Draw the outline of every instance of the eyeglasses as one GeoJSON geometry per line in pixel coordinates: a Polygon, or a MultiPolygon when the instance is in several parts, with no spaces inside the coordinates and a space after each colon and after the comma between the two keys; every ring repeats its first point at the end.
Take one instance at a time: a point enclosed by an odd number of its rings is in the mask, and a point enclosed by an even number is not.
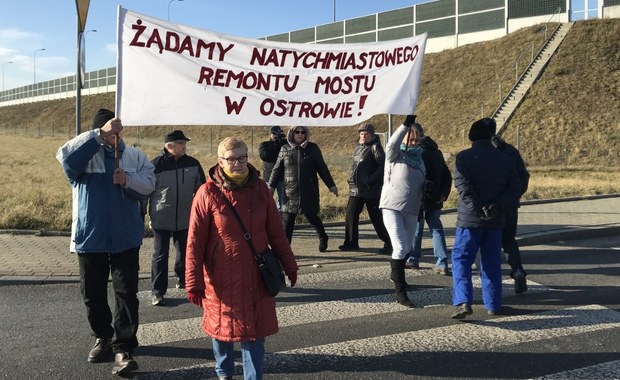
{"type": "Polygon", "coordinates": [[[247,154],[242,156],[236,157],[219,157],[219,158],[224,160],[230,165],[234,165],[237,163],[243,164],[247,162],[248,158],[247,154]]]}
{"type": "Polygon", "coordinates": [[[297,134],[301,134],[305,135],[307,133],[303,130],[295,130],[294,133],[297,134]]]}

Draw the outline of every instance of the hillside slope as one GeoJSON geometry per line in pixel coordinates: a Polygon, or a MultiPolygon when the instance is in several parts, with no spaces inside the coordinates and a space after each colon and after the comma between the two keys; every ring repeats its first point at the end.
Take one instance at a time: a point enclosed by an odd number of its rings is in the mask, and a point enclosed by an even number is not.
{"type": "MultiPolygon", "coordinates": [[[[515,144],[517,125],[519,128],[519,146],[529,165],[541,166],[558,164],[620,166],[620,42],[620,19],[584,21],[576,23],[539,79],[534,85],[511,121],[503,136],[509,141],[515,144]]],[[[439,53],[429,54],[425,57],[420,98],[416,113],[426,132],[438,141],[444,152],[455,153],[463,148],[463,133],[472,114],[476,111],[478,102],[497,89],[499,79],[514,62],[540,35],[541,25],[520,30],[500,39],[468,45],[439,53]]],[[[0,131],[45,131],[54,130],[69,136],[74,132],[75,98],[0,108],[0,131]]],[[[322,128],[314,133],[313,138],[327,151],[350,145],[354,126],[347,128],[322,128]]],[[[237,134],[244,138],[249,136],[248,127],[184,127],[195,140],[211,138],[216,141],[225,135],[237,134]]],[[[91,123],[91,117],[99,107],[114,108],[114,93],[82,97],[82,119],[86,129],[91,123]]],[[[149,127],[140,129],[141,136],[160,136],[171,127],[149,127]]],[[[371,119],[379,132],[387,131],[387,115],[378,115],[371,119]]],[[[402,122],[403,116],[394,116],[394,124],[402,122]]],[[[267,128],[258,128],[262,134],[267,128]]]]}

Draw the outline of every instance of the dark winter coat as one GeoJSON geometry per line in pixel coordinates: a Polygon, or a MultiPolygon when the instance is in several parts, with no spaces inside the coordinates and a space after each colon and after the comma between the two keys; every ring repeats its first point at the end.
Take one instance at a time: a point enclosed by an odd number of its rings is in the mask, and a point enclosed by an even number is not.
{"type": "Polygon", "coordinates": [[[422,157],[426,170],[426,183],[423,201],[423,208],[426,210],[434,210],[442,208],[444,202],[440,200],[442,196],[447,199],[451,191],[452,185],[452,176],[450,170],[446,164],[443,154],[438,148],[437,143],[429,136],[424,136],[420,142],[420,146],[423,148],[422,157]]]}
{"type": "Polygon", "coordinates": [[[513,162],[516,169],[521,188],[520,197],[516,199],[512,206],[508,205],[506,207],[520,207],[520,198],[527,190],[529,186],[529,181],[530,175],[521,156],[519,152],[515,147],[508,143],[504,142],[499,136],[495,135],[491,139],[492,143],[499,151],[503,152],[509,156],[513,162]]]}
{"type": "Polygon", "coordinates": [[[320,148],[315,144],[309,141],[310,137],[310,130],[306,127],[297,126],[291,128],[287,135],[288,144],[282,146],[268,183],[270,188],[275,188],[280,181],[284,181],[284,196],[280,211],[295,214],[302,213],[308,215],[317,215],[320,209],[319,202],[319,184],[317,174],[329,189],[336,185],[323,158],[320,148]],[[293,132],[295,128],[304,128],[306,132],[306,140],[298,146],[294,141],[293,132]]]}
{"type": "Polygon", "coordinates": [[[265,181],[269,181],[273,168],[277,160],[280,149],[286,142],[278,140],[276,141],[269,140],[262,142],[259,146],[259,156],[263,162],[263,168],[262,177],[265,181]]]}
{"type": "Polygon", "coordinates": [[[458,214],[456,226],[463,228],[503,228],[505,221],[504,213],[500,212],[494,219],[487,221],[481,220],[482,207],[496,202],[502,208],[513,203],[520,193],[520,186],[512,160],[505,154],[496,149],[488,138],[474,141],[471,148],[461,151],[456,157],[454,182],[459,194],[458,214]]]}
{"type": "Polygon", "coordinates": [[[186,288],[188,292],[204,292],[202,326],[208,336],[227,342],[248,341],[274,334],[278,331],[275,300],[266,291],[254,256],[243,236],[242,230],[230,207],[222,198],[226,196],[235,208],[252,238],[253,244],[258,252],[265,252],[269,246],[275,251],[287,276],[296,271],[298,267],[286,236],[274,201],[264,181],[258,177],[258,171],[248,164],[250,171],[248,180],[242,187],[225,180],[216,166],[209,170],[209,177],[195,195],[190,220],[186,258],[186,288]]]}
{"type": "Polygon", "coordinates": [[[385,154],[378,135],[373,135],[372,141],[364,144],[357,143],[355,147],[350,174],[348,181],[349,189],[349,196],[366,199],[379,198],[381,193],[383,179],[385,160],[385,154]]]}

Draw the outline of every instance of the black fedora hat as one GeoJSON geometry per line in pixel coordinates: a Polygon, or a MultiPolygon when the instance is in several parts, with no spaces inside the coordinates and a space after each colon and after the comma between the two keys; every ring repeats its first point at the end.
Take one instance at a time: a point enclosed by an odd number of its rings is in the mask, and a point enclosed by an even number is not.
{"type": "Polygon", "coordinates": [[[191,141],[191,139],[185,136],[182,130],[176,130],[169,133],[165,136],[165,142],[182,141],[191,141]]]}

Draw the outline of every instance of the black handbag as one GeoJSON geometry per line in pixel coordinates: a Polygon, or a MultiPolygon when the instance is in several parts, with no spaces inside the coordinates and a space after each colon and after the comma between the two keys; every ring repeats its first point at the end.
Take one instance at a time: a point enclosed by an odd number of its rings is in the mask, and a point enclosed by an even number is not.
{"type": "Polygon", "coordinates": [[[270,296],[274,297],[279,293],[284,282],[284,276],[282,271],[282,267],[275,253],[271,248],[259,255],[252,241],[252,237],[246,229],[239,215],[234,207],[225,195],[222,192],[222,196],[227,204],[231,209],[243,232],[243,237],[247,242],[255,258],[259,268],[263,282],[267,291],[270,296]]]}

